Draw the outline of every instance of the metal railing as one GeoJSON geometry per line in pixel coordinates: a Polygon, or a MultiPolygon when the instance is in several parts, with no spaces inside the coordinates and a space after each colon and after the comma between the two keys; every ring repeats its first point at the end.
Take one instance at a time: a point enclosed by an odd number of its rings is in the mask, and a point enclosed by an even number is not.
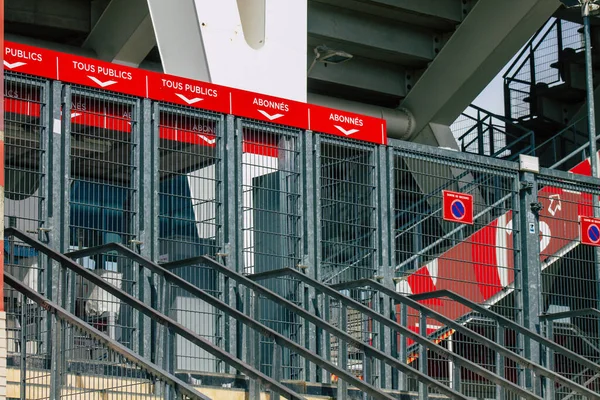
{"type": "MultiPolygon", "coordinates": [[[[311,362],[347,380],[358,388],[375,397],[388,399],[390,397],[367,383],[356,378],[345,370],[339,368],[272,329],[260,323],[260,319],[251,311],[246,310],[250,316],[239,310],[228,305],[177,275],[169,271],[177,266],[186,267],[200,263],[208,265],[217,272],[243,285],[261,295],[282,305],[326,330],[332,330],[349,340],[355,343],[355,339],[340,331],[284,298],[264,287],[256,284],[247,278],[205,256],[171,262],[161,266],[146,259],[118,244],[108,244],[103,246],[70,253],[67,257],[76,258],[92,255],[107,250],[116,251],[133,259],[164,279],[166,283],[173,285],[185,291],[188,295],[198,298],[225,313],[230,317],[249,327],[275,342],[276,347],[285,347],[294,351],[311,362]]],[[[274,379],[280,379],[281,367],[272,369],[274,379]]],[[[275,350],[275,354],[282,355],[282,348],[275,350]]],[[[371,349],[375,355],[382,355],[375,349],[371,349]]],[[[429,379],[429,383],[435,386],[438,383],[429,379]]],[[[450,392],[451,397],[456,394],[450,392]]],[[[357,346],[364,346],[362,343],[357,346]]]]}
{"type": "Polygon", "coordinates": [[[5,271],[4,280],[9,287],[22,295],[21,304],[29,306],[18,316],[21,321],[31,318],[32,314],[47,313],[51,319],[51,336],[55,339],[51,353],[44,355],[43,363],[49,369],[40,369],[40,363],[35,363],[35,356],[28,345],[34,340],[34,336],[21,327],[22,339],[15,340],[15,347],[21,347],[20,384],[20,398],[58,398],[78,396],[91,396],[95,393],[117,393],[121,399],[137,398],[146,394],[161,394],[168,396],[171,391],[175,396],[187,399],[208,400],[210,399],[176,377],[136,354],[104,333],[97,330],[37,292],[5,271]],[[76,340],[69,344],[63,338],[72,337],[76,340]]]}
{"type": "Polygon", "coordinates": [[[505,114],[507,118],[516,120],[529,119],[539,115],[534,100],[530,97],[539,85],[546,87],[557,85],[564,82],[565,76],[556,66],[561,60],[566,50],[574,52],[580,51],[583,47],[582,37],[579,31],[582,25],[559,19],[552,19],[539,30],[517,56],[504,74],[505,100],[505,114]]]}
{"type": "MultiPolygon", "coordinates": [[[[430,339],[424,331],[417,333],[364,305],[350,297],[346,296],[336,289],[353,289],[363,286],[365,282],[374,283],[370,280],[358,280],[351,283],[343,283],[331,286],[327,286],[296,270],[288,268],[261,273],[250,276],[252,280],[259,281],[275,277],[289,276],[301,281],[318,292],[328,296],[342,303],[344,308],[356,310],[372,320],[390,329],[401,337],[400,341],[410,339],[422,347],[419,351],[421,355],[428,351],[442,355],[447,362],[455,363],[463,371],[471,371],[487,379],[492,383],[498,385],[522,398],[538,398],[537,396],[510,381],[447,349],[430,339]]],[[[453,380],[453,388],[460,392],[460,380],[453,380]]],[[[421,363],[422,371],[427,372],[425,364],[421,363]]],[[[379,292],[380,286],[372,288],[379,292]]],[[[420,316],[420,320],[424,320],[425,316],[420,316]]],[[[548,371],[549,376],[553,374],[548,371]]]]}
{"type": "MultiPolygon", "coordinates": [[[[586,330],[596,331],[600,323],[600,311],[594,308],[576,310],[546,314],[541,315],[540,318],[543,322],[542,328],[549,339],[556,341],[568,342],[572,344],[580,339],[582,343],[574,348],[587,356],[585,357],[597,363],[600,362],[600,350],[598,341],[600,337],[593,338],[593,343],[590,342],[589,335],[583,333],[578,326],[582,326],[586,330]],[[592,352],[584,348],[587,346],[592,349],[592,352]]],[[[578,371],[569,371],[565,369],[563,373],[571,373],[572,379],[585,386],[592,386],[597,392],[600,391],[600,373],[593,369],[584,366],[578,371]]],[[[560,353],[556,353],[553,349],[549,349],[546,355],[546,364],[560,370],[564,368],[566,360],[560,353]]],[[[549,398],[561,398],[565,400],[573,398],[573,393],[563,393],[559,390],[555,390],[554,386],[549,386],[549,398]]]]}
{"type": "MultiPolygon", "coordinates": [[[[546,347],[572,361],[577,362],[596,372],[600,372],[600,365],[593,362],[572,351],[557,344],[533,331],[529,330],[509,319],[459,295],[447,290],[438,291],[405,297],[386,286],[372,280],[364,280],[335,286],[338,290],[367,286],[375,289],[388,296],[399,304],[423,313],[432,320],[445,325],[444,329],[451,329],[474,339],[491,348],[499,354],[518,363],[534,372],[566,387],[575,392],[591,398],[600,398],[598,394],[583,386],[543,366],[534,363],[530,360],[506,348],[502,342],[498,343],[466,328],[463,324],[450,319],[419,303],[428,300],[445,298],[465,306],[476,313],[491,319],[497,324],[497,328],[502,331],[508,329],[513,330],[528,339],[546,347]]],[[[432,336],[439,336],[435,332],[432,336]]]]}
{"type": "MultiPolygon", "coordinates": [[[[58,263],[62,267],[101,289],[121,302],[130,306],[151,319],[201,348],[210,354],[224,361],[229,365],[242,372],[251,379],[255,379],[268,389],[290,399],[303,399],[303,397],[276,380],[262,373],[243,361],[220,348],[166,315],[157,311],[138,299],[87,269],[76,263],[68,257],[49,248],[42,243],[13,228],[8,228],[5,232],[5,236],[15,236],[21,240],[58,263]]],[[[224,308],[229,310],[239,318],[246,318],[251,321],[253,320],[226,305],[224,308]]],[[[206,296],[211,298],[214,304],[219,304],[218,300],[209,295],[206,296]]],[[[269,333],[268,327],[262,333],[269,333]]],[[[120,246],[117,244],[111,244],[107,246],[120,246]]],[[[180,282],[184,282],[181,278],[177,278],[180,282]]],[[[254,326],[261,326],[256,322],[254,326]]],[[[100,249],[106,250],[105,246],[100,249]]]]}
{"type": "Polygon", "coordinates": [[[460,125],[454,132],[460,134],[457,138],[461,151],[475,154],[514,160],[518,154],[532,154],[536,146],[534,132],[525,128],[516,121],[490,112],[474,105],[470,105],[459,117],[460,125]]]}

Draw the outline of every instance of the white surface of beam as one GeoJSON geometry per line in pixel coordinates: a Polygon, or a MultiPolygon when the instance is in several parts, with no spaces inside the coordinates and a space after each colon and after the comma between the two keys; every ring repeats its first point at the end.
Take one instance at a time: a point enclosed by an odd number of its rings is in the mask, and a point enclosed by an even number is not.
{"type": "Polygon", "coordinates": [[[163,66],[164,72],[174,75],[204,81],[211,81],[207,60],[205,56],[203,43],[195,4],[193,0],[147,0],[157,43],[163,66]]]}

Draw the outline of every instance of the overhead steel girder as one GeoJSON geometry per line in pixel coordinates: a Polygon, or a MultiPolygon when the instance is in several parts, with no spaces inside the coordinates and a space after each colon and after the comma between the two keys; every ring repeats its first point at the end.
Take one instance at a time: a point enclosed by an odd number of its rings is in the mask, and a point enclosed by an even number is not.
{"type": "Polygon", "coordinates": [[[357,55],[410,65],[412,60],[415,66],[421,66],[432,60],[435,55],[435,34],[424,29],[415,27],[370,15],[338,7],[312,2],[308,9],[308,36],[317,39],[331,40],[344,45],[342,49],[357,55]]]}
{"type": "MultiPolygon", "coordinates": [[[[309,73],[308,78],[310,80],[331,83],[352,88],[373,91],[393,96],[404,97],[406,93],[405,72],[393,64],[365,58],[355,57],[351,62],[330,66],[317,62],[309,73]]],[[[307,60],[310,65],[315,56],[313,50],[309,46],[307,56],[307,60]]]]}
{"type": "Polygon", "coordinates": [[[112,0],[106,8],[91,31],[82,47],[93,49],[100,59],[117,62],[137,67],[146,57],[156,43],[154,31],[146,0],[112,0]]]}
{"type": "Polygon", "coordinates": [[[421,0],[417,1],[413,0],[314,0],[312,2],[325,3],[375,15],[397,20],[404,20],[411,21],[418,25],[429,26],[439,26],[439,22],[433,19],[439,19],[451,23],[457,24],[464,18],[466,6],[461,0],[421,0]]]}
{"type": "Polygon", "coordinates": [[[560,5],[559,0],[479,0],[404,100],[401,106],[408,109],[416,119],[414,133],[410,139],[414,140],[427,125],[431,123],[450,125],[507,63],[511,58],[531,37],[542,24],[547,21],[560,5]]]}
{"type": "Polygon", "coordinates": [[[12,22],[39,25],[47,27],[67,29],[71,31],[88,32],[90,28],[89,18],[90,12],[90,6],[89,2],[81,1],[74,1],[62,0],[58,1],[38,0],[5,0],[5,21],[12,22]]]}

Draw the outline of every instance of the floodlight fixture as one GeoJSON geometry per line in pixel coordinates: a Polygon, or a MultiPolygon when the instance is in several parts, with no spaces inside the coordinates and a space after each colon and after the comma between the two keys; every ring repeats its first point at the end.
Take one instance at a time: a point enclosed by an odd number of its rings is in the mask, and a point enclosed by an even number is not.
{"type": "Polygon", "coordinates": [[[324,45],[319,45],[314,49],[315,57],[311,65],[308,70],[307,74],[309,74],[317,62],[327,63],[332,64],[339,64],[348,61],[353,58],[353,55],[344,51],[330,48],[324,45]]]}

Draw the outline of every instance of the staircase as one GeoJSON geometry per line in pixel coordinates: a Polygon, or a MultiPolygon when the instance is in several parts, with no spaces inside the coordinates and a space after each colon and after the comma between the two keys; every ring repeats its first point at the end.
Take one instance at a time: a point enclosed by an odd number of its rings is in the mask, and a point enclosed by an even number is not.
{"type": "MultiPolygon", "coordinates": [[[[201,399],[226,397],[235,398],[247,391],[252,399],[266,389],[272,397],[316,399],[333,390],[331,385],[321,383],[321,394],[305,392],[311,387],[314,392],[319,384],[282,380],[281,373],[286,357],[301,357],[301,365],[314,366],[331,375],[336,394],[347,393],[352,399],[353,387],[378,399],[404,398],[402,393],[440,394],[447,398],[466,399],[471,396],[480,397],[493,387],[526,399],[541,399],[503,371],[487,369],[485,364],[459,349],[446,349],[424,329],[414,332],[406,322],[412,318],[406,312],[397,314],[407,316],[397,322],[373,308],[382,295],[421,314],[421,322],[435,318],[457,332],[497,351],[500,357],[520,365],[520,371],[542,376],[567,391],[589,396],[591,392],[583,386],[523,357],[509,348],[495,345],[483,336],[373,281],[365,280],[341,283],[347,287],[327,286],[294,269],[281,269],[245,276],[204,255],[160,266],[119,244],[109,244],[62,255],[22,232],[9,228],[6,233],[50,258],[77,281],[98,287],[103,293],[99,301],[120,304],[121,313],[131,314],[143,326],[146,319],[153,320],[169,344],[182,337],[221,360],[226,374],[211,374],[214,383],[229,376],[232,381],[226,388],[211,387],[209,375],[201,375],[199,379],[173,369],[173,355],[142,357],[135,353],[147,351],[148,344],[135,346],[135,336],[125,342],[99,330],[89,322],[76,316],[28,286],[7,272],[4,279],[16,296],[21,322],[32,316],[55,319],[48,334],[56,339],[51,346],[44,342],[45,332],[31,332],[22,328],[13,330],[13,338],[26,337],[25,344],[39,338],[40,347],[18,347],[22,342],[14,340],[14,355],[24,361],[11,370],[10,393],[17,397],[26,392],[26,398],[78,396],[107,399],[145,399],[164,398],[171,391],[186,398],[201,399]],[[177,287],[191,297],[217,308],[244,330],[248,329],[248,347],[238,356],[218,347],[170,317],[172,306],[158,301],[160,311],[139,301],[130,287],[120,287],[71,260],[107,252],[117,255],[142,273],[146,270],[160,279],[157,287],[177,287]],[[304,322],[316,326],[318,335],[332,344],[329,361],[313,350],[262,324],[259,310],[245,309],[243,303],[233,307],[177,275],[178,271],[198,265],[210,268],[221,277],[247,293],[253,305],[259,297],[278,304],[304,322]],[[259,282],[274,279],[289,279],[297,282],[303,292],[319,292],[331,307],[332,314],[325,313],[315,304],[315,310],[307,310],[276,294],[259,282]],[[355,377],[351,348],[364,356],[360,366],[381,364],[392,368],[394,378],[399,385],[400,392],[377,390],[378,379],[369,367],[363,370],[364,376],[355,377]],[[256,353],[259,335],[263,337],[271,350],[273,367],[268,376],[262,372],[256,353]],[[401,357],[388,355],[378,350],[378,342],[386,337],[402,343],[401,357]],[[442,371],[420,363],[427,356],[437,365],[456,365],[460,373],[445,383],[442,371]],[[351,320],[370,321],[370,340],[351,330],[351,320]],[[354,296],[368,285],[375,296],[368,302],[357,301],[354,296]],[[49,349],[41,356],[39,349],[49,349]]],[[[534,333],[516,327],[522,335],[536,340],[575,362],[582,362],[591,370],[600,372],[600,367],[534,333]]],[[[499,323],[507,323],[498,315],[484,310],[499,323]]],[[[456,295],[454,300],[470,304],[468,300],[456,295]]]]}
{"type": "MultiPolygon", "coordinates": [[[[580,9],[561,9],[533,37],[517,56],[504,74],[505,116],[496,115],[474,106],[469,107],[460,118],[455,130],[462,151],[514,160],[521,154],[538,156],[541,166],[565,170],[570,169],[589,156],[586,146],[588,142],[585,76],[585,61],[580,9]]],[[[597,18],[593,18],[591,28],[594,77],[600,69],[600,25],[597,18]]]]}

